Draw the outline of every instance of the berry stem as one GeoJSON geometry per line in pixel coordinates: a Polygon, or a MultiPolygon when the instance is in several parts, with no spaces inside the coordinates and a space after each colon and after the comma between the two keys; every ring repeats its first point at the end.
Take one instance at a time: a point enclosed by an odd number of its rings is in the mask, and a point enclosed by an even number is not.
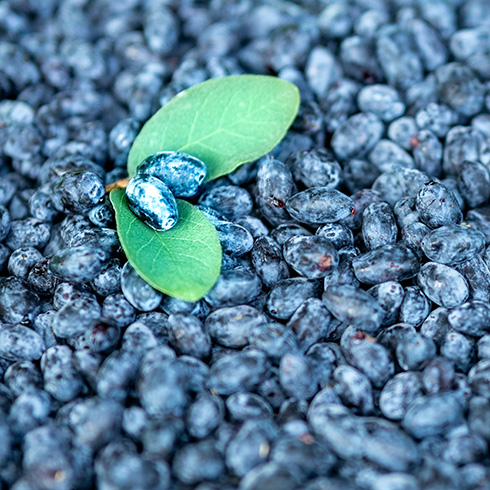
{"type": "Polygon", "coordinates": [[[128,178],[124,178],[126,179],[121,179],[113,183],[106,185],[105,188],[106,192],[109,192],[115,189],[122,189],[126,188],[128,184],[130,179],[128,178]]]}

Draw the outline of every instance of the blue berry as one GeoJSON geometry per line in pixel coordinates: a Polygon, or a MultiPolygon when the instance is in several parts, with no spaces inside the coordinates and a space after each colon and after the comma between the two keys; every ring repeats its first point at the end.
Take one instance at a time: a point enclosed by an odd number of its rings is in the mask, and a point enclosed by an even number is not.
{"type": "Polygon", "coordinates": [[[419,377],[415,372],[406,372],[397,374],[385,384],[381,392],[379,400],[379,407],[384,416],[392,420],[399,420],[403,419],[410,404],[414,400],[422,394],[422,385],[419,377]]]}
{"type": "Polygon", "coordinates": [[[416,438],[421,439],[430,436],[442,435],[446,433],[451,429],[461,423],[463,418],[463,408],[455,396],[451,392],[416,398],[409,406],[403,420],[402,424],[405,429],[416,438]]]}
{"type": "Polygon", "coordinates": [[[453,264],[462,262],[470,258],[483,250],[485,243],[485,239],[484,234],[467,226],[455,225],[446,225],[438,228],[426,234],[422,240],[421,245],[426,256],[432,261],[447,264],[453,264]]]}
{"type": "Polygon", "coordinates": [[[138,173],[129,183],[126,189],[126,195],[131,211],[146,224],[157,231],[167,230],[175,226],[178,220],[178,213],[177,204],[173,195],[164,182],[150,174],[138,173]]]}
{"type": "Polygon", "coordinates": [[[178,352],[199,358],[204,358],[209,355],[211,348],[211,340],[207,332],[204,330],[202,322],[196,317],[192,315],[180,314],[173,314],[169,316],[168,323],[169,337],[170,343],[178,352]]]}
{"type": "Polygon", "coordinates": [[[342,169],[338,163],[331,154],[323,150],[313,149],[292,154],[286,163],[291,169],[295,180],[301,182],[307,187],[314,187],[323,186],[331,188],[337,188],[340,183],[342,176],[342,169]]]}
{"type": "Polygon", "coordinates": [[[355,275],[362,283],[369,284],[378,284],[389,280],[400,281],[405,280],[415,276],[418,272],[420,267],[419,260],[412,250],[405,246],[399,244],[381,246],[371,251],[354,258],[352,264],[355,275]]]}
{"type": "Polygon", "coordinates": [[[246,215],[251,213],[253,206],[252,198],[246,190],[238,186],[224,185],[219,185],[204,193],[199,200],[200,205],[214,209],[224,216],[228,219],[233,220],[241,216],[246,215]]]}
{"type": "Polygon", "coordinates": [[[266,316],[255,308],[247,305],[237,305],[239,306],[226,307],[217,309],[208,316],[205,321],[205,328],[208,334],[218,343],[226,347],[236,348],[243,347],[248,344],[248,338],[257,327],[267,322],[266,316]]]}
{"type": "Polygon", "coordinates": [[[284,258],[288,265],[301,275],[311,279],[318,279],[326,276],[330,270],[335,269],[338,264],[338,255],[337,251],[331,242],[325,238],[318,236],[304,237],[298,236],[290,239],[284,244],[283,249],[284,258]]]}
{"type": "Polygon", "coordinates": [[[329,222],[335,222],[345,218],[356,211],[352,199],[339,191],[325,187],[313,187],[294,195],[287,200],[286,207],[290,215],[295,219],[303,223],[310,224],[323,224],[329,222]]]}
{"type": "Polygon", "coordinates": [[[137,173],[141,176],[145,174],[150,175],[160,180],[168,187],[175,197],[180,197],[189,198],[194,196],[198,193],[207,173],[207,169],[204,163],[195,157],[181,152],[166,151],[151,155],[138,165],[137,169],[137,173]]]}
{"type": "Polygon", "coordinates": [[[126,262],[121,271],[121,288],[124,295],[129,302],[137,309],[143,311],[150,311],[156,308],[161,303],[163,295],[152,287],[141,278],[130,264],[129,262],[126,262]]]}
{"type": "Polygon", "coordinates": [[[275,318],[283,320],[289,319],[300,305],[309,298],[313,297],[317,297],[320,291],[320,286],[317,282],[301,278],[292,278],[279,281],[270,292],[267,302],[267,311],[275,318]]]}
{"type": "Polygon", "coordinates": [[[339,320],[348,324],[361,327],[367,331],[374,331],[380,326],[385,314],[384,310],[378,302],[368,293],[358,288],[346,284],[328,286],[323,295],[322,300],[328,310],[339,320]]]}
{"type": "Polygon", "coordinates": [[[417,277],[418,284],[426,296],[440,306],[444,306],[449,308],[459,306],[468,298],[469,292],[467,283],[463,276],[454,269],[446,265],[433,262],[428,262],[422,266],[417,277]]]}
{"type": "Polygon", "coordinates": [[[95,249],[91,247],[82,245],[82,246],[67,248],[58,252],[51,258],[49,266],[50,270],[58,277],[62,280],[78,283],[90,282],[100,273],[107,261],[107,254],[101,249],[95,249]]]}

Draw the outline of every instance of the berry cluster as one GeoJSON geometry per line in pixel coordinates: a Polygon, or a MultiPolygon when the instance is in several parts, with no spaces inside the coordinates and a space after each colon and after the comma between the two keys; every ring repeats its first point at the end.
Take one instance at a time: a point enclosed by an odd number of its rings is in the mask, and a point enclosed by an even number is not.
{"type": "Polygon", "coordinates": [[[200,160],[185,153],[172,151],[164,151],[148,156],[138,167],[137,172],[126,188],[126,194],[129,206],[133,213],[149,226],[158,231],[169,230],[178,223],[178,211],[176,198],[191,198],[198,194],[201,188],[207,172],[205,164],[200,160]]]}

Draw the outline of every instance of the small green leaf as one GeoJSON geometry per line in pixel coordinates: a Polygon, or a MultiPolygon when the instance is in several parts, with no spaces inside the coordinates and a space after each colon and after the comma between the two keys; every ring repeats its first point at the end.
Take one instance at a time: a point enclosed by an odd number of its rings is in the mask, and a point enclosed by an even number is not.
{"type": "Polygon", "coordinates": [[[147,226],[132,213],[127,204],[124,190],[117,189],[110,192],[110,199],[115,210],[118,235],[123,249],[129,262],[143,279],[156,289],[171,296],[188,301],[196,301],[202,298],[214,285],[220,273],[221,259],[222,253],[216,230],[212,224],[199,209],[185,201],[177,200],[180,215],[178,224],[169,231],[156,231],[147,226]]]}
{"type": "Polygon", "coordinates": [[[163,107],[145,124],[132,145],[128,160],[128,172],[131,178],[135,173],[137,167],[148,155],[165,150],[182,151],[201,159],[208,167],[207,180],[211,180],[229,173],[240,165],[257,159],[269,152],[280,142],[296,116],[299,105],[299,91],[293,84],[275,77],[256,75],[238,75],[209,80],[188,89],[179,94],[163,107]]]}

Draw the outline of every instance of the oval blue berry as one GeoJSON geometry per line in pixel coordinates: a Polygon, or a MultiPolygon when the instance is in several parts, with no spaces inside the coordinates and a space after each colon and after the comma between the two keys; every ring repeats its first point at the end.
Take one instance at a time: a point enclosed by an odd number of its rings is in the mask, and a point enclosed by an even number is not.
{"type": "Polygon", "coordinates": [[[205,164],[197,158],[182,152],[170,151],[162,151],[149,156],[137,167],[137,174],[147,174],[152,175],[163,181],[173,193],[175,197],[188,198],[195,196],[198,192],[207,174],[207,169],[205,164]]]}
{"type": "Polygon", "coordinates": [[[129,207],[134,214],[150,227],[158,231],[168,230],[177,224],[178,218],[178,212],[176,200],[166,184],[159,179],[151,175],[145,174],[137,174],[129,183],[126,189],[126,194],[129,207]]]}

